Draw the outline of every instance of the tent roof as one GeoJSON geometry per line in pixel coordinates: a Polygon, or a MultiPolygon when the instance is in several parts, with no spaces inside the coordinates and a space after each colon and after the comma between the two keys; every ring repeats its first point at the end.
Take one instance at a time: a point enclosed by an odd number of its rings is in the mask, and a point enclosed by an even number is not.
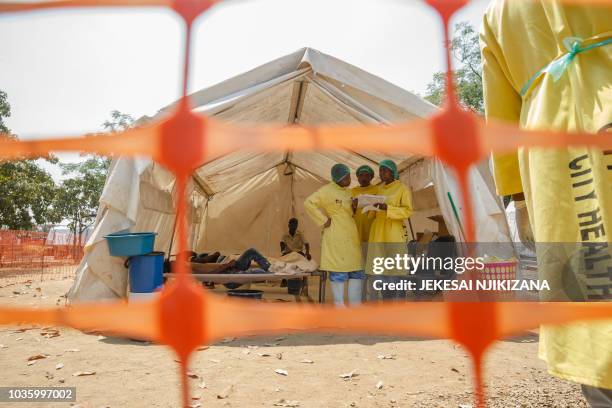
{"type": "MultiPolygon", "coordinates": [[[[196,92],[190,96],[195,111],[232,123],[314,124],[325,123],[345,124],[401,122],[430,116],[437,109],[434,105],[407,91],[349,64],[310,48],[303,48],[293,53],[277,59],[213,86],[196,92]]],[[[239,151],[206,163],[196,171],[195,178],[207,195],[216,194],[283,163],[301,168],[322,179],[329,180],[329,170],[334,163],[343,162],[353,169],[363,164],[377,165],[384,157],[394,159],[402,170],[422,158],[418,156],[402,155],[385,155],[375,152],[330,151],[318,152],[282,152],[256,153],[248,151],[239,151]]],[[[172,108],[174,104],[161,110],[158,116],[172,108]]]]}

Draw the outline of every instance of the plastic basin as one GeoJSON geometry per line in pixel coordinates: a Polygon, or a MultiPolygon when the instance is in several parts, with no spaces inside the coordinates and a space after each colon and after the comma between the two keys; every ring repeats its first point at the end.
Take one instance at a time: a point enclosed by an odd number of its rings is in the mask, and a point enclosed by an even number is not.
{"type": "Polygon", "coordinates": [[[139,233],[115,233],[104,236],[108,243],[109,251],[112,256],[127,257],[147,254],[153,251],[156,233],[152,232],[143,232],[139,233]]]}

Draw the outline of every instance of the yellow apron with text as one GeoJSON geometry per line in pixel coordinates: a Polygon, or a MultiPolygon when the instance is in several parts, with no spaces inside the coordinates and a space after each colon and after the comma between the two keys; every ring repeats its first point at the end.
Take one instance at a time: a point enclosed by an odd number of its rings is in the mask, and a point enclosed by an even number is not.
{"type": "MultiPolygon", "coordinates": [[[[546,73],[528,89],[523,89],[539,70],[568,52],[566,42],[574,37],[582,38],[584,45],[592,44],[606,37],[612,25],[612,8],[600,6],[561,5],[556,1],[528,1],[501,0],[492,2],[486,13],[481,32],[481,43],[483,59],[483,80],[486,117],[518,123],[524,129],[597,132],[612,121],[612,46],[607,45],[577,54],[559,79],[546,73]]],[[[583,148],[541,149],[534,148],[494,157],[494,173],[498,195],[507,195],[524,192],[535,241],[539,244],[556,242],[571,243],[588,249],[579,266],[587,273],[575,277],[573,292],[584,300],[612,300],[612,266],[610,254],[612,227],[612,153],[583,148]]],[[[540,339],[540,357],[546,361],[551,374],[586,385],[612,389],[612,321],[595,323],[579,323],[557,327],[542,327],[540,339]]],[[[551,261],[546,253],[538,253],[539,277],[559,284],[568,262],[551,261]]]]}

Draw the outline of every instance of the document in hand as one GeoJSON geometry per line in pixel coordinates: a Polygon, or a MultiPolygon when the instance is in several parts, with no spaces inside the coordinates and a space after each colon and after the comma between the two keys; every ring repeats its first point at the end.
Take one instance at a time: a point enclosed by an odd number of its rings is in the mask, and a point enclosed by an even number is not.
{"type": "Polygon", "coordinates": [[[362,208],[362,212],[375,211],[381,211],[373,205],[380,203],[385,203],[386,199],[385,195],[380,195],[362,194],[357,197],[358,201],[358,208],[362,208]]]}

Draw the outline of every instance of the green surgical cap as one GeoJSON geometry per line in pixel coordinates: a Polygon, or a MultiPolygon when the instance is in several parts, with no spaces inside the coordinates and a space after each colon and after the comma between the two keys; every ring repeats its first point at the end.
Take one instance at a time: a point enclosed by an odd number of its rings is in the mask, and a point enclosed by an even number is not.
{"type": "Polygon", "coordinates": [[[365,172],[369,173],[373,178],[374,176],[374,170],[368,165],[363,165],[356,169],[356,175],[358,175],[363,172],[365,172]]]}
{"type": "Polygon", "coordinates": [[[349,167],[344,164],[338,163],[333,166],[331,170],[331,177],[333,181],[337,183],[339,182],[345,177],[350,174],[350,170],[349,167]]]}
{"type": "Polygon", "coordinates": [[[392,160],[387,159],[383,160],[379,163],[380,168],[381,167],[382,167],[386,168],[392,172],[394,179],[398,179],[399,177],[397,169],[397,165],[392,160]]]}

